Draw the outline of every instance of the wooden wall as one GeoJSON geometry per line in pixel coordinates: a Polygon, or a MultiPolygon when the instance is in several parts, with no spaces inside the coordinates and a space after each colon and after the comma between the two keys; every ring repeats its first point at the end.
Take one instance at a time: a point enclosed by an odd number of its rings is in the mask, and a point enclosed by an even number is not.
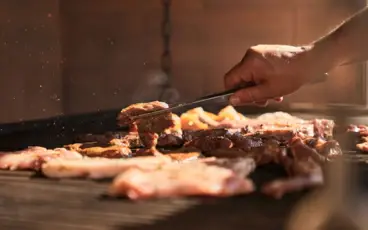
{"type": "MultiPolygon", "coordinates": [[[[0,72],[0,100],[3,110],[0,116],[0,123],[28,119],[40,118],[62,113],[79,113],[119,107],[133,102],[134,95],[145,86],[146,79],[154,71],[159,70],[162,47],[160,28],[162,8],[159,0],[4,0],[0,4],[0,72]]],[[[247,48],[258,43],[278,43],[301,44],[309,42],[324,34],[349,15],[363,7],[366,1],[360,0],[230,0],[173,0],[172,11],[173,35],[172,41],[173,63],[173,82],[183,100],[222,89],[222,76],[234,64],[239,61],[247,48]]],[[[327,83],[305,87],[288,100],[300,102],[328,100],[335,102],[361,102],[362,95],[351,94],[362,84],[362,68],[358,65],[335,69],[327,83]]]]}
{"type": "Polygon", "coordinates": [[[62,99],[60,67],[60,56],[61,58],[59,27],[58,1],[52,0],[0,0],[0,103],[1,107],[0,118],[0,123],[32,119],[51,116],[62,113],[62,99]]]}

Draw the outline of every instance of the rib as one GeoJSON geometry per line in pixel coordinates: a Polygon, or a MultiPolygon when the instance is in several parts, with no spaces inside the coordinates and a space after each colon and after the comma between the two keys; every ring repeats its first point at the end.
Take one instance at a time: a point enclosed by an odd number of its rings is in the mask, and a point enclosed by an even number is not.
{"type": "Polygon", "coordinates": [[[42,165],[42,172],[46,177],[55,178],[84,178],[97,179],[112,178],[130,168],[138,168],[141,170],[147,170],[149,171],[154,170],[162,165],[167,164],[172,162],[170,158],[166,157],[135,157],[137,158],[125,159],[117,159],[95,158],[86,158],[74,160],[53,160],[46,163],[42,165]]]}
{"type": "Polygon", "coordinates": [[[216,166],[210,166],[203,163],[195,162],[183,164],[174,164],[166,165],[157,170],[148,172],[137,169],[131,169],[119,175],[113,182],[109,190],[109,194],[113,196],[126,196],[134,200],[141,199],[165,197],[192,196],[197,195],[213,196],[222,197],[231,196],[239,194],[247,194],[254,191],[253,183],[249,179],[245,179],[238,176],[231,170],[216,166]]]}

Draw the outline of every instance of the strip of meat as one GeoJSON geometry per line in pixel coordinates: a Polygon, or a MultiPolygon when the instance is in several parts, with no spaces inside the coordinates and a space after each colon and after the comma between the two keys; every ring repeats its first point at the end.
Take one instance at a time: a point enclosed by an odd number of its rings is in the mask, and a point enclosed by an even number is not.
{"type": "Polygon", "coordinates": [[[327,140],[327,141],[319,137],[314,137],[316,138],[307,138],[303,140],[305,144],[312,148],[316,149],[318,153],[326,158],[326,160],[331,160],[342,155],[342,150],[339,144],[336,140],[327,140]]]}
{"type": "Polygon", "coordinates": [[[106,146],[106,147],[96,145],[96,143],[75,143],[75,144],[64,146],[67,148],[75,151],[78,152],[83,155],[89,157],[95,157],[116,158],[125,158],[130,157],[132,156],[132,152],[128,147],[119,145],[106,146]]]}
{"type": "Polygon", "coordinates": [[[130,168],[138,168],[141,170],[146,170],[150,171],[156,169],[162,165],[167,164],[173,162],[167,157],[135,157],[137,158],[123,159],[117,159],[95,158],[86,158],[75,160],[53,160],[46,163],[42,165],[42,173],[46,176],[52,178],[84,178],[97,179],[112,178],[130,168]]]}
{"type": "Polygon", "coordinates": [[[299,138],[294,138],[290,144],[290,149],[293,157],[285,156],[281,161],[291,178],[285,179],[278,179],[269,183],[265,184],[262,189],[262,192],[268,195],[272,196],[276,198],[281,198],[284,194],[304,189],[309,188],[323,184],[323,176],[322,169],[320,163],[323,163],[323,157],[320,157],[316,150],[313,149],[308,146],[299,138]]]}
{"type": "Polygon", "coordinates": [[[283,195],[287,193],[299,191],[310,188],[320,186],[323,184],[323,178],[322,174],[315,174],[317,175],[313,175],[310,177],[304,177],[300,176],[286,179],[279,179],[271,182],[267,184],[262,188],[262,192],[267,195],[271,196],[277,199],[279,199],[283,197],[283,195]]]}
{"type": "Polygon", "coordinates": [[[203,152],[208,152],[215,149],[223,149],[230,148],[234,145],[233,144],[231,140],[225,137],[219,136],[207,136],[203,137],[200,137],[188,142],[184,144],[184,147],[192,147],[200,150],[203,152]]]}
{"type": "Polygon", "coordinates": [[[162,113],[156,116],[151,116],[146,118],[140,119],[134,121],[130,118],[133,116],[162,109],[168,108],[167,104],[162,102],[154,101],[154,102],[135,104],[128,107],[122,110],[119,115],[118,120],[121,125],[134,123],[138,132],[140,138],[145,148],[149,149],[151,148],[155,148],[158,142],[159,134],[180,127],[179,120],[177,116],[169,112],[162,113]]]}
{"type": "MultiPolygon", "coordinates": [[[[109,133],[97,135],[93,134],[80,135],[74,140],[78,143],[90,143],[94,142],[100,145],[105,145],[103,146],[111,145],[115,145],[126,146],[130,148],[139,148],[144,147],[142,142],[137,132],[107,132],[109,133]]],[[[168,132],[160,133],[157,144],[158,147],[168,147],[181,146],[183,143],[182,132],[180,129],[176,130],[173,129],[168,132]]]]}
{"type": "Polygon", "coordinates": [[[79,153],[60,148],[53,150],[49,150],[44,148],[38,147],[30,147],[24,150],[13,152],[5,152],[0,154],[0,169],[19,170],[39,170],[40,166],[44,163],[50,161],[50,160],[59,158],[68,160],[75,159],[80,159],[83,157],[79,153]]]}
{"type": "Polygon", "coordinates": [[[109,194],[113,196],[126,196],[134,200],[141,199],[165,197],[173,197],[199,195],[223,197],[241,194],[247,194],[254,191],[254,184],[248,179],[244,179],[238,176],[231,170],[215,166],[209,166],[203,163],[195,162],[183,164],[174,164],[166,165],[154,171],[149,172],[137,169],[131,169],[119,175],[114,181],[109,190],[109,194]]]}

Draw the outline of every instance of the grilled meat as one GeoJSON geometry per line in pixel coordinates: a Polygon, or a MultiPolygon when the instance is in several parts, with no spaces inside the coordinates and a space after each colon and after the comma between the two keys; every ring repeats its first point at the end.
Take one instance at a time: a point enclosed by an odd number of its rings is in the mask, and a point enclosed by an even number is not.
{"type": "Polygon", "coordinates": [[[135,157],[137,158],[123,159],[117,159],[95,158],[87,158],[72,160],[68,160],[58,159],[50,161],[42,165],[42,173],[46,176],[52,178],[86,178],[95,179],[112,178],[130,168],[138,168],[141,170],[146,170],[151,171],[156,169],[162,165],[167,164],[172,162],[170,158],[164,157],[135,157]]]}
{"type": "Polygon", "coordinates": [[[232,170],[235,174],[242,178],[246,177],[256,169],[256,164],[253,158],[239,157],[238,158],[228,159],[216,159],[205,161],[201,161],[208,165],[212,165],[225,168],[232,170]]]}
{"type": "Polygon", "coordinates": [[[91,157],[96,157],[115,158],[124,158],[131,157],[132,155],[132,151],[126,146],[122,145],[100,146],[96,145],[96,143],[78,143],[74,144],[65,146],[67,148],[74,151],[78,152],[84,156],[91,157]]]}
{"type": "Polygon", "coordinates": [[[160,133],[170,133],[174,129],[179,129],[181,124],[177,116],[170,112],[166,112],[156,116],[152,116],[147,118],[140,119],[133,121],[132,116],[143,114],[149,112],[155,111],[168,108],[168,104],[161,102],[155,101],[148,103],[141,103],[132,105],[122,110],[118,116],[118,120],[120,125],[129,124],[133,123],[135,126],[144,147],[148,149],[156,147],[160,133]]]}
{"type": "Polygon", "coordinates": [[[233,106],[227,106],[221,110],[220,111],[218,114],[217,119],[217,121],[226,121],[224,120],[233,121],[246,121],[248,120],[245,116],[240,113],[237,112],[233,106]]]}
{"type": "Polygon", "coordinates": [[[188,142],[183,146],[188,147],[192,147],[200,150],[203,152],[208,152],[215,149],[223,149],[230,148],[234,145],[233,144],[231,140],[225,137],[219,136],[206,136],[204,137],[200,137],[188,142]]]}
{"type": "Polygon", "coordinates": [[[316,138],[307,138],[303,140],[305,144],[306,144],[310,147],[316,149],[317,152],[328,160],[330,160],[334,159],[334,158],[342,155],[342,150],[338,142],[334,140],[327,140],[327,141],[319,137],[314,137],[316,138]]]}
{"type": "MultiPolygon", "coordinates": [[[[81,135],[76,138],[76,143],[83,143],[94,142],[100,145],[108,146],[109,145],[118,145],[122,146],[124,145],[130,148],[139,148],[144,147],[142,142],[137,132],[115,132],[113,133],[108,133],[99,135],[89,134],[85,135],[81,135]]],[[[183,144],[182,131],[180,130],[173,130],[168,133],[166,132],[159,134],[157,145],[159,147],[169,147],[180,146],[183,144]]]]}
{"type": "Polygon", "coordinates": [[[213,127],[213,128],[218,126],[217,117],[215,114],[209,113],[205,111],[200,107],[196,107],[198,108],[191,109],[184,113],[180,116],[181,122],[181,126],[183,130],[204,130],[213,127]]]}
{"type": "Polygon", "coordinates": [[[119,114],[117,119],[120,126],[128,125],[132,123],[131,117],[143,114],[145,113],[169,108],[169,107],[166,103],[157,101],[152,101],[154,102],[145,103],[141,103],[133,104],[121,110],[120,114],[119,114]]]}
{"type": "Polygon", "coordinates": [[[224,197],[239,194],[246,194],[254,191],[253,183],[249,179],[245,179],[238,176],[231,170],[216,166],[211,166],[198,162],[193,162],[184,164],[173,164],[165,165],[158,169],[150,172],[137,169],[130,169],[118,176],[114,181],[109,190],[109,194],[113,196],[126,196],[133,200],[142,199],[162,197],[172,197],[183,196],[200,195],[224,197]]]}
{"type": "Polygon", "coordinates": [[[24,150],[13,152],[6,152],[0,153],[0,169],[19,170],[36,170],[40,169],[41,165],[44,163],[57,158],[69,160],[76,159],[81,159],[82,157],[80,154],[74,151],[70,151],[62,148],[51,150],[40,147],[30,147],[24,150]]]}
{"type": "Polygon", "coordinates": [[[326,158],[318,154],[316,150],[311,148],[307,145],[301,139],[296,137],[292,140],[290,144],[291,156],[287,155],[280,159],[283,165],[290,176],[290,178],[284,179],[278,179],[267,184],[262,187],[262,192],[268,195],[272,196],[276,198],[281,198],[284,194],[300,190],[317,186],[322,185],[323,181],[323,175],[321,165],[326,158]]]}

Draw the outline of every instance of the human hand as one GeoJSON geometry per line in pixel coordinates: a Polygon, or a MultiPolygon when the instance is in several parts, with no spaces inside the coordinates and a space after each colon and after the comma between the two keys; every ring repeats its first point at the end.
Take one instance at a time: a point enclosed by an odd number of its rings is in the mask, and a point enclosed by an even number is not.
{"type": "Polygon", "coordinates": [[[257,45],[248,49],[243,59],[225,75],[225,85],[226,89],[230,89],[235,88],[245,82],[254,82],[256,86],[237,91],[230,99],[230,103],[234,105],[239,105],[253,103],[260,105],[267,105],[268,99],[273,99],[278,102],[282,101],[282,97],[290,94],[297,90],[303,85],[324,74],[322,68],[318,68],[318,60],[312,57],[310,53],[311,47],[306,46],[302,47],[289,46],[285,45],[257,45]]]}

